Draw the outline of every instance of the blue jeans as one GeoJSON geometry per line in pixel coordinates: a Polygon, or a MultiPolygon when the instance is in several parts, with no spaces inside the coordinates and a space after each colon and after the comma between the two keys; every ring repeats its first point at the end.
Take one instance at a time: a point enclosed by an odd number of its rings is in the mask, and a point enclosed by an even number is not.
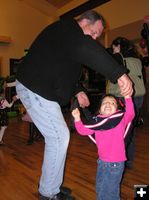
{"type": "Polygon", "coordinates": [[[135,110],[136,112],[140,112],[139,111],[142,107],[143,106],[144,96],[134,96],[133,99],[135,110]]]}
{"type": "Polygon", "coordinates": [[[52,197],[60,191],[60,187],[62,183],[63,179],[64,168],[67,150],[68,145],[70,136],[69,131],[60,108],[59,103],[45,99],[23,86],[20,82],[16,81],[16,87],[17,93],[19,97],[26,109],[28,113],[39,130],[44,137],[45,141],[45,145],[43,162],[42,167],[42,173],[40,178],[39,191],[41,194],[47,197],[52,197]]]}
{"type": "Polygon", "coordinates": [[[120,200],[120,184],[122,177],[124,169],[124,162],[106,162],[99,160],[97,161],[98,165],[97,167],[96,182],[96,192],[97,196],[96,200],[120,200]]]}

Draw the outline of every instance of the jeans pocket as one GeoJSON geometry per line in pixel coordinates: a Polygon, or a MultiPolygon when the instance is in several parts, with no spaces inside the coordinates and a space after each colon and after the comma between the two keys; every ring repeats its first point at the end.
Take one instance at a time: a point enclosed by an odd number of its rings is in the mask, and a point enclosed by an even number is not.
{"type": "Polygon", "coordinates": [[[116,174],[120,173],[123,169],[124,167],[124,163],[122,162],[114,162],[110,163],[110,169],[111,173],[116,174]]]}

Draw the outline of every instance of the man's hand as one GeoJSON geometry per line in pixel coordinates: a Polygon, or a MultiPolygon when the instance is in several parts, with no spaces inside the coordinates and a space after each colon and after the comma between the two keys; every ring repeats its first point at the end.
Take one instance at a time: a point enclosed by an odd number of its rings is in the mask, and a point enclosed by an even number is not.
{"type": "Polygon", "coordinates": [[[124,96],[124,97],[128,95],[131,96],[133,93],[133,89],[132,84],[133,86],[132,82],[129,77],[125,74],[121,76],[117,81],[121,91],[122,96],[124,96]]]}
{"type": "Polygon", "coordinates": [[[78,100],[78,102],[80,106],[80,107],[85,108],[83,107],[88,107],[90,103],[88,98],[86,94],[82,91],[80,92],[79,92],[76,96],[78,100]]]}
{"type": "Polygon", "coordinates": [[[15,103],[16,99],[17,101],[18,99],[16,94],[15,96],[12,97],[14,98],[12,98],[15,103]]]}

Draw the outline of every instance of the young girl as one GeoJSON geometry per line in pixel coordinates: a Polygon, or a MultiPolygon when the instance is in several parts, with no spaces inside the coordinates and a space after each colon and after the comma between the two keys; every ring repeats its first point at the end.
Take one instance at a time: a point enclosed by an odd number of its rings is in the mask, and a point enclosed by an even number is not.
{"type": "MultiPolygon", "coordinates": [[[[135,155],[135,139],[136,133],[135,126],[137,126],[137,124],[143,124],[143,120],[141,116],[141,111],[143,104],[144,98],[145,92],[146,94],[143,76],[142,72],[144,67],[143,68],[142,63],[139,57],[135,46],[131,41],[124,37],[118,37],[113,40],[111,46],[112,52],[111,56],[112,54],[116,60],[121,64],[122,64],[127,68],[128,72],[128,74],[133,83],[134,92],[132,96],[133,101],[135,110],[135,117],[132,123],[126,138],[125,139],[126,152],[127,158],[126,167],[130,169],[133,168],[133,162],[135,155]]],[[[107,89],[106,87],[107,93],[110,93],[116,95],[114,96],[121,97],[123,100],[118,84],[114,84],[109,81],[108,80],[107,89]]]]}
{"type": "Polygon", "coordinates": [[[14,103],[17,99],[16,96],[14,96],[12,102],[10,103],[6,100],[5,96],[4,92],[5,94],[5,86],[4,84],[4,88],[1,89],[0,94],[0,145],[4,145],[4,143],[2,139],[3,139],[4,133],[8,125],[8,121],[7,110],[5,109],[12,107],[14,103]]]}
{"type": "Polygon", "coordinates": [[[80,112],[78,108],[75,109],[71,112],[75,120],[75,126],[77,130],[80,135],[91,135],[95,133],[95,139],[98,150],[98,155],[99,155],[97,171],[96,180],[96,186],[97,200],[120,200],[120,184],[122,176],[124,169],[124,163],[126,159],[124,139],[125,131],[127,125],[131,122],[134,117],[134,109],[131,97],[125,97],[125,101],[126,105],[124,113],[118,109],[118,101],[116,97],[112,95],[106,95],[101,99],[101,104],[99,110],[99,114],[94,118],[96,122],[92,125],[84,125],[80,117],[80,112]]]}

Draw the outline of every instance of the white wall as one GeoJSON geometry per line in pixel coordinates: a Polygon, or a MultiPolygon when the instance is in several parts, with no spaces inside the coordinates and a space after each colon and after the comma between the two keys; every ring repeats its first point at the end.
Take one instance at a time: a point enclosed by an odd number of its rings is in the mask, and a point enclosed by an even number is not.
{"type": "Polygon", "coordinates": [[[96,8],[96,10],[100,12],[105,18],[109,24],[110,29],[114,29],[125,25],[128,24],[141,20],[143,21],[144,16],[149,15],[149,0],[112,0],[96,8]]]}
{"type": "MultiPolygon", "coordinates": [[[[0,22],[1,26],[0,31],[0,35],[10,36],[12,38],[12,42],[8,45],[0,45],[0,62],[1,64],[0,75],[5,76],[9,75],[9,58],[19,58],[23,56],[24,49],[28,48],[39,32],[48,24],[52,22],[55,18],[50,18],[46,15],[30,6],[22,0],[0,0],[0,22]]],[[[107,42],[115,36],[119,30],[117,28],[121,27],[126,26],[126,32],[127,30],[127,25],[141,20],[143,21],[144,16],[149,15],[149,0],[113,0],[103,5],[99,6],[96,10],[102,14],[105,18],[109,24],[110,29],[112,30],[116,29],[113,35],[109,35],[107,38],[107,42]]],[[[60,15],[73,8],[78,4],[85,2],[85,0],[75,0],[58,11],[59,16],[60,15]]],[[[135,28],[134,31],[134,39],[137,37],[135,33],[135,28]]],[[[133,33],[131,29],[131,37],[133,37],[133,33]]]]}
{"type": "Polygon", "coordinates": [[[9,75],[9,58],[19,58],[23,56],[24,50],[28,48],[36,36],[46,25],[50,23],[50,18],[41,13],[33,8],[30,7],[23,3],[23,1],[17,0],[0,0],[0,22],[1,26],[0,31],[0,35],[10,36],[12,38],[12,42],[8,45],[9,44],[5,45],[0,44],[0,51],[1,65],[0,76],[5,76],[9,75]]]}

